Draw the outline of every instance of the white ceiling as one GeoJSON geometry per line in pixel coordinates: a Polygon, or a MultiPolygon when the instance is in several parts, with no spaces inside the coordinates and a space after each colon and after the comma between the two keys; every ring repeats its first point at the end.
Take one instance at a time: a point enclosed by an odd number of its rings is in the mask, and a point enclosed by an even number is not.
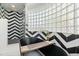
{"type": "Polygon", "coordinates": [[[42,9],[45,9],[52,6],[54,4],[52,3],[27,3],[26,6],[29,11],[38,11],[42,9]]]}
{"type": "Polygon", "coordinates": [[[26,3],[26,4],[25,6],[25,3],[1,3],[2,7],[4,7],[6,9],[12,11],[10,10],[17,11],[23,11],[25,7],[26,6],[28,11],[39,11],[39,10],[47,8],[53,5],[52,3],[26,3]]]}
{"type": "Polygon", "coordinates": [[[25,4],[23,3],[1,3],[1,6],[5,9],[11,11],[23,11],[25,7],[25,4]]]}

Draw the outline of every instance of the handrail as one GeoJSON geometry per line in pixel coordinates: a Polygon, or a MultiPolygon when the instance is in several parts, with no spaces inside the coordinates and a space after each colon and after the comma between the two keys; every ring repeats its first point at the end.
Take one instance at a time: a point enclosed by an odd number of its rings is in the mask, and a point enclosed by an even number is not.
{"type": "Polygon", "coordinates": [[[36,50],[43,47],[47,46],[51,44],[54,44],[50,41],[43,41],[45,42],[41,42],[37,43],[24,46],[21,47],[21,53],[30,52],[28,51],[36,50]]]}

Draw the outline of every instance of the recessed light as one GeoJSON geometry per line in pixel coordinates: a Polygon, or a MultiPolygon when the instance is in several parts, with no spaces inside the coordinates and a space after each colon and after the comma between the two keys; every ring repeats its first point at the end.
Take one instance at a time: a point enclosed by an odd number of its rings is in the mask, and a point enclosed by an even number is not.
{"type": "Polygon", "coordinates": [[[12,8],[15,8],[15,5],[11,5],[12,8]]]}

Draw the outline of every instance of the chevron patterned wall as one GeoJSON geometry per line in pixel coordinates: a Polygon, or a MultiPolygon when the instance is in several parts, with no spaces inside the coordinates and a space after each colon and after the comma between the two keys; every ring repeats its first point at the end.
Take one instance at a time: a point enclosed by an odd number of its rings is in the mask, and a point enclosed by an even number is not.
{"type": "MultiPolygon", "coordinates": [[[[58,46],[65,50],[68,54],[69,55],[79,55],[79,35],[75,34],[61,33],[57,33],[49,32],[51,33],[50,40],[52,40],[52,42],[53,42],[58,46]]],[[[45,32],[41,32],[33,31],[35,32],[27,31],[26,32],[26,37],[35,37],[39,38],[43,40],[46,40],[47,39],[46,35],[47,36],[45,32]]]]}
{"type": "Polygon", "coordinates": [[[20,13],[21,12],[8,11],[3,8],[0,6],[0,18],[6,18],[8,21],[8,40],[9,42],[7,43],[15,43],[16,41],[16,40],[20,39],[19,40],[24,38],[24,19],[23,21],[24,17],[24,12],[20,13]],[[13,42],[14,40],[15,42],[13,42]]]}

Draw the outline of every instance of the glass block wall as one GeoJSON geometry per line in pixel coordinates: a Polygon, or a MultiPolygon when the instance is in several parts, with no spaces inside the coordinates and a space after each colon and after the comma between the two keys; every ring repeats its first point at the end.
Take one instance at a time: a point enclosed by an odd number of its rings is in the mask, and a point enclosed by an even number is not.
{"type": "Polygon", "coordinates": [[[78,3],[74,4],[76,3],[53,3],[52,5],[45,9],[43,9],[39,11],[34,12],[32,11],[28,12],[27,16],[28,22],[27,21],[28,25],[28,30],[33,31],[46,31],[44,30],[55,32],[70,33],[74,33],[79,34],[79,4],[78,3]]]}

